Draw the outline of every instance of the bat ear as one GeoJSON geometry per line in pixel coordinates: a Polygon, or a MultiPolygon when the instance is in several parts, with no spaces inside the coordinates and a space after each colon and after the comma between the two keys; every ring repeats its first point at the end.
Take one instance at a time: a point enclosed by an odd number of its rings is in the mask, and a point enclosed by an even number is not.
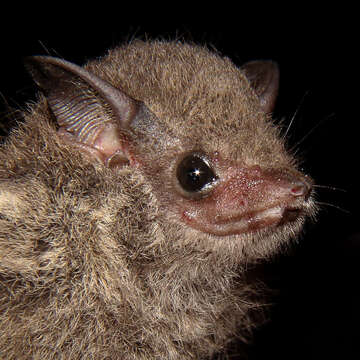
{"type": "Polygon", "coordinates": [[[275,101],[278,93],[279,83],[279,70],[278,66],[275,62],[271,61],[251,61],[242,66],[241,69],[243,71],[250,82],[252,87],[258,96],[260,101],[260,104],[264,112],[268,113],[272,112],[275,105],[275,101]]]}
{"type": "Polygon", "coordinates": [[[25,65],[36,83],[46,96],[50,108],[56,119],[59,126],[59,134],[63,135],[64,139],[78,147],[81,151],[86,151],[92,156],[110,167],[120,166],[129,161],[129,157],[124,148],[124,133],[135,119],[139,123],[139,116],[146,116],[145,105],[135,100],[99,77],[76,65],[57,58],[42,56],[25,58],[25,65]]]}

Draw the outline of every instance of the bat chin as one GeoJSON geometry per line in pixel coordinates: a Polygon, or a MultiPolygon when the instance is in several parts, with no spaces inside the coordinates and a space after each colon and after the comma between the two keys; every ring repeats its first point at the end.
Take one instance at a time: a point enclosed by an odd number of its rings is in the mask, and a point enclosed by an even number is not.
{"type": "Polygon", "coordinates": [[[278,206],[273,207],[257,211],[239,214],[236,216],[232,215],[231,217],[217,217],[213,218],[209,221],[200,218],[200,219],[195,216],[193,217],[189,214],[183,214],[186,221],[190,226],[199,231],[213,235],[220,236],[242,235],[255,233],[261,230],[271,229],[275,229],[282,226],[296,221],[303,215],[303,211],[301,208],[278,206]]]}

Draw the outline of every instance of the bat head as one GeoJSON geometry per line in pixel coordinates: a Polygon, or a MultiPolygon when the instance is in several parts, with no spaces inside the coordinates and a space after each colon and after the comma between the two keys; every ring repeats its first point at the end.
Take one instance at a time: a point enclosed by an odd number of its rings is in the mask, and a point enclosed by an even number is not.
{"type": "Polygon", "coordinates": [[[63,140],[94,161],[117,172],[129,166],[143,173],[152,186],[163,212],[170,221],[191,230],[194,238],[201,234],[214,239],[223,238],[235,240],[253,239],[257,235],[287,239],[300,231],[306,217],[315,212],[312,197],[312,180],[298,171],[294,160],[286,151],[278,130],[271,122],[270,115],[275,103],[279,81],[278,65],[270,61],[253,61],[238,69],[229,61],[204,49],[188,45],[136,42],[122,51],[116,50],[103,60],[91,63],[83,68],[60,59],[48,57],[32,57],[27,60],[27,65],[36,82],[43,91],[59,126],[58,134],[63,140]]]}

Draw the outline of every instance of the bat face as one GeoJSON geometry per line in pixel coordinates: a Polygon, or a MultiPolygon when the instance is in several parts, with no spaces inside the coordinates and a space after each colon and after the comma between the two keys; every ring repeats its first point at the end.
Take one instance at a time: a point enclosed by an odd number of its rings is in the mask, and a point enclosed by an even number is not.
{"type": "Polygon", "coordinates": [[[300,231],[306,217],[315,212],[311,195],[312,180],[296,170],[295,161],[286,152],[283,142],[268,116],[274,106],[278,85],[278,67],[272,62],[252,62],[244,65],[240,71],[226,60],[203,53],[198,49],[165,45],[165,51],[154,46],[148,49],[151,55],[144,56],[135,46],[124,51],[123,58],[116,52],[109,56],[111,63],[107,60],[97,64],[91,63],[84,69],[63,60],[44,57],[35,57],[28,60],[28,68],[47,97],[48,103],[60,127],[58,133],[63,140],[115,172],[126,166],[137,168],[146,176],[165,214],[171,214],[169,220],[213,237],[235,236],[239,240],[264,234],[276,235],[284,240],[300,231]],[[130,65],[127,57],[136,56],[144,63],[130,65]],[[132,82],[118,76],[131,73],[132,82]],[[140,69],[148,69],[146,75],[140,69]]]}
{"type": "Polygon", "coordinates": [[[135,42],[109,52],[108,56],[82,67],[52,57],[35,57],[27,59],[27,67],[44,96],[25,117],[25,124],[11,136],[0,150],[0,279],[6,279],[0,290],[0,304],[8,309],[0,324],[6,330],[0,338],[0,352],[6,348],[14,359],[30,354],[48,358],[88,358],[137,359],[164,358],[181,359],[206,358],[221,350],[241,330],[245,333],[254,325],[249,312],[258,306],[254,290],[243,275],[249,262],[269,256],[300,232],[306,219],[314,214],[315,207],[312,195],[312,180],[297,169],[296,162],[286,151],[282,137],[270,118],[278,87],[278,67],[272,62],[250,62],[238,70],[229,60],[200,47],[172,42],[135,42]]]}
{"type": "MultiPolygon", "coordinates": [[[[133,151],[134,156],[150,180],[166,214],[171,214],[171,219],[201,233],[220,238],[229,237],[233,240],[240,241],[256,236],[271,236],[275,234],[284,241],[301,230],[305,218],[314,213],[314,205],[310,195],[312,191],[312,180],[296,169],[295,161],[287,152],[277,129],[272,125],[269,115],[276,97],[278,73],[273,63],[253,62],[243,66],[241,74],[218,63],[208,68],[199,65],[198,72],[194,71],[189,75],[186,62],[165,81],[159,81],[156,93],[158,98],[149,98],[145,90],[140,90],[140,94],[130,87],[124,91],[140,98],[149,108],[162,135],[153,149],[148,143],[137,145],[143,150],[133,151]],[[157,151],[161,154],[155,162],[145,155],[157,151]],[[188,84],[174,88],[174,83],[181,83],[185,77],[191,79],[188,84]]],[[[153,136],[145,131],[143,138],[149,138],[152,146],[153,136]]],[[[164,78],[171,75],[163,74],[164,78]]]]}

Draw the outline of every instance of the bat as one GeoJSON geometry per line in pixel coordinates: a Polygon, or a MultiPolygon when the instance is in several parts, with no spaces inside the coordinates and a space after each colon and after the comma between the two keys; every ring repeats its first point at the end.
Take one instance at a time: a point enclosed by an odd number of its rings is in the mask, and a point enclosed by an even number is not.
{"type": "Polygon", "coordinates": [[[251,267],[279,252],[302,231],[304,222],[316,214],[312,179],[300,171],[297,160],[286,149],[285,140],[271,118],[278,90],[280,70],[273,61],[252,61],[238,68],[229,59],[202,46],[175,41],[134,41],[109,51],[103,58],[91,61],[82,67],[58,58],[39,56],[26,58],[25,65],[41,91],[37,102],[28,105],[24,118],[0,146],[0,353],[6,359],[207,359],[225,352],[232,340],[247,341],[257,324],[256,314],[262,312],[262,293],[248,274],[251,267]]]}

